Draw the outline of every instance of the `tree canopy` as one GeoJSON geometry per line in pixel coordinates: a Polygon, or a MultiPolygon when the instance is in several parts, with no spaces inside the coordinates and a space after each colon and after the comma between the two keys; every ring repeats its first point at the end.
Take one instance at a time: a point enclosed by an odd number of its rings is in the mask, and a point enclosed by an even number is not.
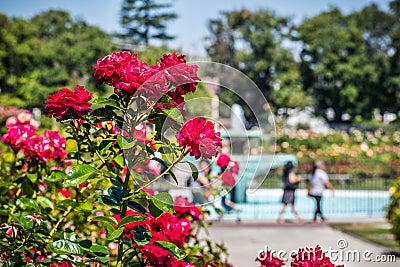
{"type": "Polygon", "coordinates": [[[358,11],[344,15],[338,8],[332,7],[326,11],[304,20],[297,26],[288,18],[281,17],[268,10],[258,10],[254,11],[244,10],[224,12],[220,16],[209,21],[209,35],[206,49],[211,60],[227,64],[240,70],[252,79],[264,94],[274,110],[283,110],[313,106],[316,115],[324,117],[328,122],[358,122],[371,120],[377,114],[382,116],[388,112],[399,115],[400,99],[400,6],[399,1],[391,1],[389,10],[382,10],[375,4],[371,4],[358,11]]]}
{"type": "MultiPolygon", "coordinates": [[[[0,102],[6,105],[14,105],[29,108],[36,107],[43,108],[43,102],[49,93],[53,93],[60,88],[69,86],[74,87],[79,83],[86,84],[91,77],[91,65],[95,65],[97,59],[103,55],[112,51],[114,47],[111,36],[97,27],[91,26],[82,20],[73,19],[67,12],[60,10],[51,10],[37,15],[30,19],[12,18],[0,13],[0,86],[1,90],[0,97],[0,102]]],[[[97,91],[103,88],[95,87],[97,91]]]]}

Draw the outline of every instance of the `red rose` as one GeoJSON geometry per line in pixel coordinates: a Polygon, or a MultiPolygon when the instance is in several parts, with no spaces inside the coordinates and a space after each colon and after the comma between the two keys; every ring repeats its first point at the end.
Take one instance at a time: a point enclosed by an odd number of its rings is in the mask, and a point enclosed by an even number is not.
{"type": "Polygon", "coordinates": [[[217,158],[216,163],[221,169],[222,169],[226,168],[229,164],[230,160],[230,156],[225,154],[222,154],[217,158]]]}
{"type": "Polygon", "coordinates": [[[257,262],[258,260],[261,264],[261,267],[280,267],[284,265],[283,261],[280,259],[276,257],[274,257],[270,251],[266,251],[268,252],[263,252],[259,254],[256,260],[257,262]]]}
{"type": "Polygon", "coordinates": [[[150,66],[145,62],[139,61],[137,54],[132,54],[128,51],[120,51],[118,52],[114,51],[114,53],[103,58],[98,59],[96,66],[92,66],[95,70],[93,76],[97,78],[99,84],[104,83],[114,87],[115,94],[123,96],[125,95],[132,96],[138,89],[142,89],[145,91],[167,91],[163,77],[154,77],[144,89],[142,85],[151,77],[158,73],[161,69],[157,66],[150,66]],[[159,88],[160,85],[163,88],[159,88]]]}
{"type": "Polygon", "coordinates": [[[239,173],[240,167],[238,162],[236,161],[230,161],[228,167],[232,173],[237,174],[239,173]]]}
{"type": "Polygon", "coordinates": [[[185,147],[189,151],[191,156],[193,156],[197,159],[201,157],[204,158],[210,158],[218,154],[217,148],[222,146],[222,140],[219,132],[215,132],[214,123],[203,118],[193,117],[188,121],[184,123],[180,132],[176,136],[178,142],[180,146],[185,147]]]}
{"type": "Polygon", "coordinates": [[[71,191],[69,189],[63,188],[58,190],[57,189],[57,193],[61,194],[62,196],[66,198],[70,198],[71,196],[71,191]]]}
{"type": "Polygon", "coordinates": [[[175,198],[174,203],[174,207],[177,217],[180,218],[185,217],[189,212],[189,207],[191,203],[189,202],[187,198],[180,196],[179,196],[175,198]]]}
{"type": "Polygon", "coordinates": [[[46,105],[46,108],[49,112],[49,117],[55,117],[59,121],[67,119],[78,119],[87,114],[90,110],[91,103],[89,102],[92,98],[92,94],[86,90],[83,86],[78,85],[74,91],[66,88],[62,88],[56,93],[52,95],[49,95],[49,99],[45,101],[46,105]]]}
{"type": "Polygon", "coordinates": [[[60,264],[59,263],[58,267],[73,267],[73,266],[70,262],[66,260],[62,260],[60,264]]]}
{"type": "Polygon", "coordinates": [[[185,197],[179,196],[175,198],[174,203],[174,208],[176,212],[176,216],[179,218],[185,218],[186,216],[190,216],[194,220],[199,220],[201,215],[201,213],[199,209],[185,197]]]}
{"type": "Polygon", "coordinates": [[[342,267],[345,265],[335,265],[331,262],[329,257],[327,257],[320,247],[318,245],[314,248],[316,249],[309,248],[303,249],[299,249],[298,253],[297,255],[293,255],[293,260],[291,264],[292,267],[300,267],[304,266],[315,267],[323,266],[328,267],[342,267]]]}
{"type": "Polygon", "coordinates": [[[165,70],[164,74],[167,80],[173,84],[176,88],[174,90],[167,93],[171,98],[175,99],[175,97],[183,95],[189,92],[194,92],[197,86],[197,82],[201,79],[197,76],[198,66],[194,65],[190,66],[186,64],[186,60],[184,55],[177,55],[175,52],[171,54],[164,54],[159,63],[160,69],[165,70]]]}
{"type": "Polygon", "coordinates": [[[150,245],[144,245],[141,251],[144,257],[149,260],[150,263],[155,266],[166,266],[167,261],[170,256],[170,252],[167,250],[158,246],[150,245]]]}
{"type": "Polygon", "coordinates": [[[234,186],[236,182],[235,178],[231,172],[226,171],[221,174],[221,179],[224,184],[229,187],[230,187],[234,186]]]}

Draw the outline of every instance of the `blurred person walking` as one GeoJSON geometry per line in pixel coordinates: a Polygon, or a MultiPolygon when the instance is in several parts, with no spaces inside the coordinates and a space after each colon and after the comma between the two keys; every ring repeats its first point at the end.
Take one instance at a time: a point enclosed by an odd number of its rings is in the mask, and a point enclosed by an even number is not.
{"type": "Polygon", "coordinates": [[[284,167],[282,176],[283,188],[284,191],[282,199],[282,207],[280,211],[278,219],[278,223],[280,224],[284,222],[282,218],[288,204],[292,205],[291,206],[292,212],[296,217],[299,223],[300,222],[302,221],[295,207],[295,192],[299,185],[301,178],[301,176],[295,174],[294,167],[292,161],[288,161],[285,165],[284,167]]]}
{"type": "Polygon", "coordinates": [[[329,177],[325,171],[326,167],[323,161],[316,161],[313,168],[313,172],[310,178],[310,181],[308,189],[308,195],[316,200],[315,210],[313,219],[312,223],[317,225],[317,218],[319,214],[322,222],[327,221],[323,214],[321,206],[322,202],[323,193],[326,188],[330,189],[334,191],[333,185],[329,182],[329,177]]]}

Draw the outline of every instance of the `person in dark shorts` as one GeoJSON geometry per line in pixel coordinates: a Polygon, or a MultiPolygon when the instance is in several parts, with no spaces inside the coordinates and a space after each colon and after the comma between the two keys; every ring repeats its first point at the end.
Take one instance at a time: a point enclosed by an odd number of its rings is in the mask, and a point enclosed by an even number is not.
{"type": "Polygon", "coordinates": [[[282,217],[286,209],[287,205],[291,204],[291,209],[293,213],[296,217],[299,223],[300,222],[302,221],[295,207],[295,192],[298,187],[301,177],[300,175],[296,175],[294,171],[294,167],[293,163],[290,161],[286,163],[284,167],[282,176],[283,188],[284,191],[282,199],[282,207],[280,211],[278,219],[278,223],[283,223],[283,221],[282,217]]]}

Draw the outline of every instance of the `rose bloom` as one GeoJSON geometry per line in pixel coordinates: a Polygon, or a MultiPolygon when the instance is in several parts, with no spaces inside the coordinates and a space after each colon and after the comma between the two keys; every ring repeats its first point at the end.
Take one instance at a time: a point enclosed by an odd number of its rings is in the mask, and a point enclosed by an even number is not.
{"type": "Polygon", "coordinates": [[[67,155],[66,148],[66,142],[65,138],[61,137],[57,131],[45,131],[42,138],[41,149],[39,158],[43,161],[46,162],[51,159],[63,159],[67,155]]]}
{"type": "Polygon", "coordinates": [[[175,86],[175,90],[171,90],[166,94],[177,102],[180,102],[180,97],[185,94],[189,92],[195,92],[197,85],[197,83],[200,79],[197,74],[198,69],[198,65],[192,65],[190,66],[186,64],[186,60],[185,55],[177,55],[175,52],[171,54],[164,54],[160,61],[159,65],[160,69],[164,70],[164,74],[167,80],[175,86]]]}
{"type": "MultiPolygon", "coordinates": [[[[161,69],[157,66],[150,66],[145,62],[138,60],[137,54],[132,54],[128,51],[114,51],[114,53],[103,58],[98,59],[96,66],[91,67],[96,71],[92,74],[97,80],[99,84],[104,83],[114,87],[114,91],[117,95],[124,96],[126,95],[131,96],[151,77],[158,73],[161,69]]],[[[165,88],[165,80],[160,76],[161,80],[153,78],[154,86],[152,85],[142,89],[147,90],[160,90],[159,85],[163,88],[165,88]]]]}
{"type": "Polygon", "coordinates": [[[329,257],[327,257],[320,247],[318,245],[314,248],[316,249],[309,248],[303,249],[299,249],[298,254],[292,256],[293,258],[291,265],[291,267],[305,267],[303,266],[310,267],[344,267],[344,265],[335,265],[331,262],[329,257]]]}
{"type": "Polygon", "coordinates": [[[185,147],[190,153],[190,155],[195,157],[196,159],[203,158],[210,158],[218,154],[217,148],[222,146],[222,140],[219,132],[215,132],[214,123],[203,118],[196,117],[192,117],[191,119],[184,123],[180,132],[176,136],[178,143],[181,147],[185,147]]]}
{"type": "Polygon", "coordinates": [[[56,117],[57,121],[68,119],[79,119],[86,114],[91,111],[90,109],[91,103],[89,102],[92,98],[92,94],[86,90],[83,86],[78,85],[74,91],[67,88],[63,88],[58,91],[53,95],[49,95],[48,100],[45,101],[46,105],[46,108],[49,112],[49,117],[56,117]]]}
{"type": "Polygon", "coordinates": [[[56,193],[60,194],[65,198],[70,198],[71,196],[71,191],[69,189],[63,188],[56,191],[58,192],[56,193]]]}
{"type": "Polygon", "coordinates": [[[179,218],[183,218],[187,216],[189,216],[195,220],[199,220],[201,215],[201,213],[199,209],[185,197],[179,196],[177,196],[174,201],[174,208],[176,212],[177,217],[179,218]]]}
{"type": "Polygon", "coordinates": [[[274,257],[270,251],[266,251],[268,252],[264,252],[260,253],[256,259],[257,262],[258,260],[261,264],[261,267],[280,267],[284,265],[283,261],[280,259],[276,257],[274,257]]]}
{"type": "Polygon", "coordinates": [[[10,146],[14,152],[18,152],[21,148],[22,149],[26,148],[30,146],[31,139],[36,138],[37,136],[36,129],[32,126],[28,124],[24,125],[17,124],[17,125],[10,127],[5,135],[2,136],[2,141],[6,144],[10,146]]]}
{"type": "Polygon", "coordinates": [[[232,173],[237,174],[239,173],[240,169],[239,163],[236,161],[230,161],[228,167],[232,173]]]}
{"type": "Polygon", "coordinates": [[[217,158],[216,163],[221,169],[227,168],[226,167],[229,165],[230,161],[230,156],[225,154],[222,154],[217,158]]]}
{"type": "Polygon", "coordinates": [[[235,178],[231,172],[225,171],[221,174],[221,179],[223,183],[227,186],[231,187],[235,185],[236,181],[235,178]]]}

